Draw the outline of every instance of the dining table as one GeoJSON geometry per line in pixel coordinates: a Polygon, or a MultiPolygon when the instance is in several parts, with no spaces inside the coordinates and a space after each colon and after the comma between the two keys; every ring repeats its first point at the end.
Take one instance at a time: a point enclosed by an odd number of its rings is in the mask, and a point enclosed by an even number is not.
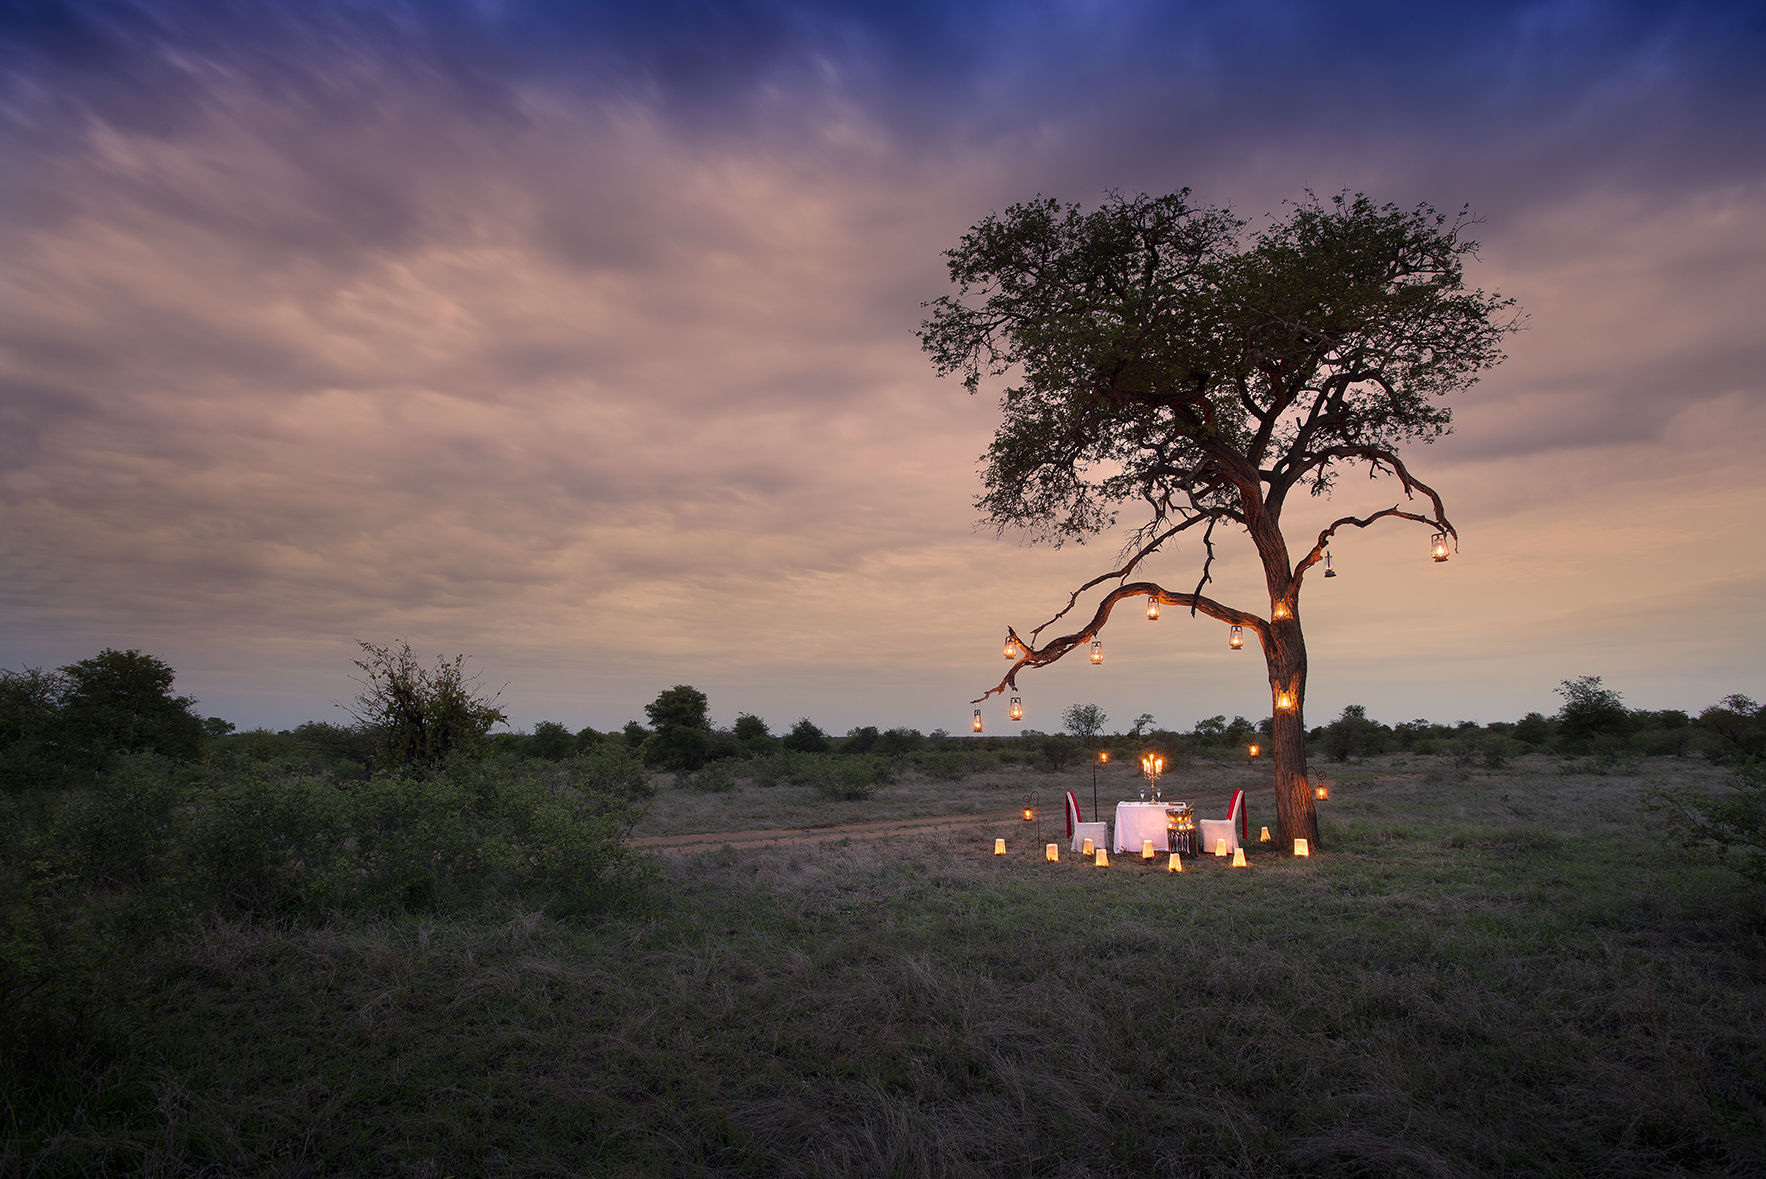
{"type": "Polygon", "coordinates": [[[1166,809],[1169,804],[1162,801],[1134,801],[1130,800],[1117,803],[1115,815],[1113,849],[1115,853],[1140,853],[1144,840],[1151,839],[1156,852],[1169,852],[1169,817],[1166,809]]]}

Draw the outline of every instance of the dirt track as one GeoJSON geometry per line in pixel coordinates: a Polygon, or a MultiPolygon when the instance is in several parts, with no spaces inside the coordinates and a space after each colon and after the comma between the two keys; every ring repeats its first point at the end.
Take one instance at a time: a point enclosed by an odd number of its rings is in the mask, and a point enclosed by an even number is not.
{"type": "Polygon", "coordinates": [[[660,850],[707,849],[725,845],[748,846],[771,844],[794,844],[846,839],[874,838],[917,833],[940,828],[1010,822],[1018,817],[1015,811],[994,812],[882,821],[839,825],[823,825],[778,829],[641,837],[628,841],[631,847],[660,850]]]}

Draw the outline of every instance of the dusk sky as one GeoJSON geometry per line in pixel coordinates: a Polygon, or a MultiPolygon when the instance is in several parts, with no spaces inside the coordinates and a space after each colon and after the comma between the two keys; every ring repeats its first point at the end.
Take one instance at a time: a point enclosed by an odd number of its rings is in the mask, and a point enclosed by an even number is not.
{"type": "MultiPolygon", "coordinates": [[[[1310,725],[1361,702],[1376,719],[1501,720],[1557,709],[1560,680],[1597,674],[1632,707],[1696,710],[1733,691],[1766,698],[1766,329],[1766,5],[1747,3],[863,3],[133,3],[22,3],[0,3],[0,666],[59,666],[114,646],[164,658],[201,711],[249,727],[345,720],[356,640],[408,640],[424,659],[463,651],[521,729],[541,720],[617,728],[673,683],[697,685],[720,726],[749,711],[780,732],[804,715],[835,734],[861,724],[966,730],[973,698],[999,680],[1004,627],[1034,628],[1115,558],[1119,537],[1056,550],[997,535],[977,520],[978,462],[998,419],[996,385],[973,397],[933,372],[915,337],[925,301],[950,291],[942,253],[984,215],[1042,194],[1094,206],[1104,195],[1180,189],[1260,224],[1308,189],[1474,213],[1481,249],[1468,281],[1516,299],[1527,318],[1501,367],[1453,398],[1454,433],[1408,459],[1444,496],[1462,545],[1445,566],[1427,560],[1427,530],[1395,521],[1335,543],[1339,578],[1306,582],[1310,725]]],[[[1076,659],[1022,677],[1027,726],[1053,732],[1068,704],[1095,701],[1119,730],[1144,711],[1165,727],[1270,710],[1261,655],[1228,652],[1223,626],[1170,609],[1158,623],[1122,610],[1107,629],[1102,667],[1076,659]]],[[[1393,506],[1397,487],[1356,477],[1287,516],[1291,542],[1336,516],[1393,506]]],[[[1241,535],[1211,594],[1264,610],[1241,535]]],[[[1192,588],[1197,554],[1188,543],[1147,570],[1174,589],[1192,588]]],[[[985,706],[990,733],[1015,732],[997,698],[985,706]]]]}

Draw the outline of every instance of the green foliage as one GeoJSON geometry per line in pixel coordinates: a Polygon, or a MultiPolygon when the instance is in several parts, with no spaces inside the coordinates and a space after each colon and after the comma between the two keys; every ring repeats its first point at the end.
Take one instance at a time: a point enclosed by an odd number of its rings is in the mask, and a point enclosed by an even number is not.
{"type": "Polygon", "coordinates": [[[1088,743],[1094,740],[1103,730],[1108,718],[1104,710],[1094,704],[1075,704],[1068,707],[1062,714],[1063,725],[1067,732],[1088,743]]]}
{"type": "Polygon", "coordinates": [[[1326,752],[1335,760],[1340,761],[1368,756],[1382,752],[1385,747],[1386,727],[1367,717],[1365,707],[1361,705],[1347,705],[1338,719],[1326,727],[1324,735],[1326,752]]]}
{"type": "Polygon", "coordinates": [[[59,725],[69,752],[85,764],[98,765],[111,755],[148,752],[175,759],[192,759],[199,753],[203,736],[201,720],[194,712],[195,699],[171,695],[175,672],[165,662],[132,649],[121,652],[108,649],[95,656],[60,669],[67,686],[61,701],[59,725]]]}
{"type": "Polygon", "coordinates": [[[676,685],[659,694],[644,710],[656,730],[678,727],[709,731],[708,706],[709,702],[706,694],[689,685],[676,685]]]}
{"type": "Polygon", "coordinates": [[[1713,756],[1731,767],[1730,781],[1717,789],[1703,789],[1688,785],[1654,791],[1650,800],[1690,838],[1717,848],[1733,868],[1755,884],[1766,884],[1766,709],[1745,695],[1732,695],[1701,713],[1698,723],[1714,737],[1713,756]]]}
{"type": "Polygon", "coordinates": [[[1559,740],[1566,750],[1572,752],[1587,752],[1604,738],[1608,740],[1607,748],[1610,752],[1628,731],[1629,717],[1618,692],[1603,688],[1599,676],[1583,676],[1573,680],[1564,680],[1556,690],[1565,700],[1556,718],[1559,740]]]}
{"type": "Polygon", "coordinates": [[[479,753],[491,728],[506,719],[496,704],[496,694],[486,698],[477,691],[476,679],[464,673],[465,656],[438,657],[433,669],[422,666],[404,639],[392,646],[380,646],[357,640],[364,656],[353,663],[362,671],[361,690],[350,712],[357,723],[374,735],[382,768],[420,767],[434,769],[455,756],[479,753]]]}
{"type": "Polygon", "coordinates": [[[801,718],[786,736],[782,738],[782,743],[785,748],[796,752],[811,753],[827,752],[830,743],[823,731],[807,718],[801,718]]]}
{"type": "Polygon", "coordinates": [[[578,738],[561,723],[542,720],[535,725],[528,744],[528,751],[531,756],[547,760],[559,761],[575,753],[578,748],[578,738]]]}
{"type": "Polygon", "coordinates": [[[682,783],[692,789],[709,793],[726,793],[735,791],[739,784],[735,767],[727,758],[709,762],[695,772],[683,778],[682,783]]]}

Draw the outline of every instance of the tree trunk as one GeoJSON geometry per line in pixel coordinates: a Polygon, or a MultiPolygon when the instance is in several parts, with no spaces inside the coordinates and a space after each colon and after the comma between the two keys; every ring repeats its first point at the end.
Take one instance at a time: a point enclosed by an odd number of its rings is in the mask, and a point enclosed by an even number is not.
{"type": "Polygon", "coordinates": [[[1296,602],[1292,605],[1292,618],[1273,620],[1264,646],[1271,688],[1272,712],[1272,737],[1277,819],[1276,844],[1285,853],[1291,855],[1296,837],[1308,840],[1309,850],[1316,851],[1320,848],[1316,811],[1306,763],[1304,708],[1307,660],[1296,602]],[[1282,707],[1284,693],[1288,696],[1292,707],[1282,707]]]}

